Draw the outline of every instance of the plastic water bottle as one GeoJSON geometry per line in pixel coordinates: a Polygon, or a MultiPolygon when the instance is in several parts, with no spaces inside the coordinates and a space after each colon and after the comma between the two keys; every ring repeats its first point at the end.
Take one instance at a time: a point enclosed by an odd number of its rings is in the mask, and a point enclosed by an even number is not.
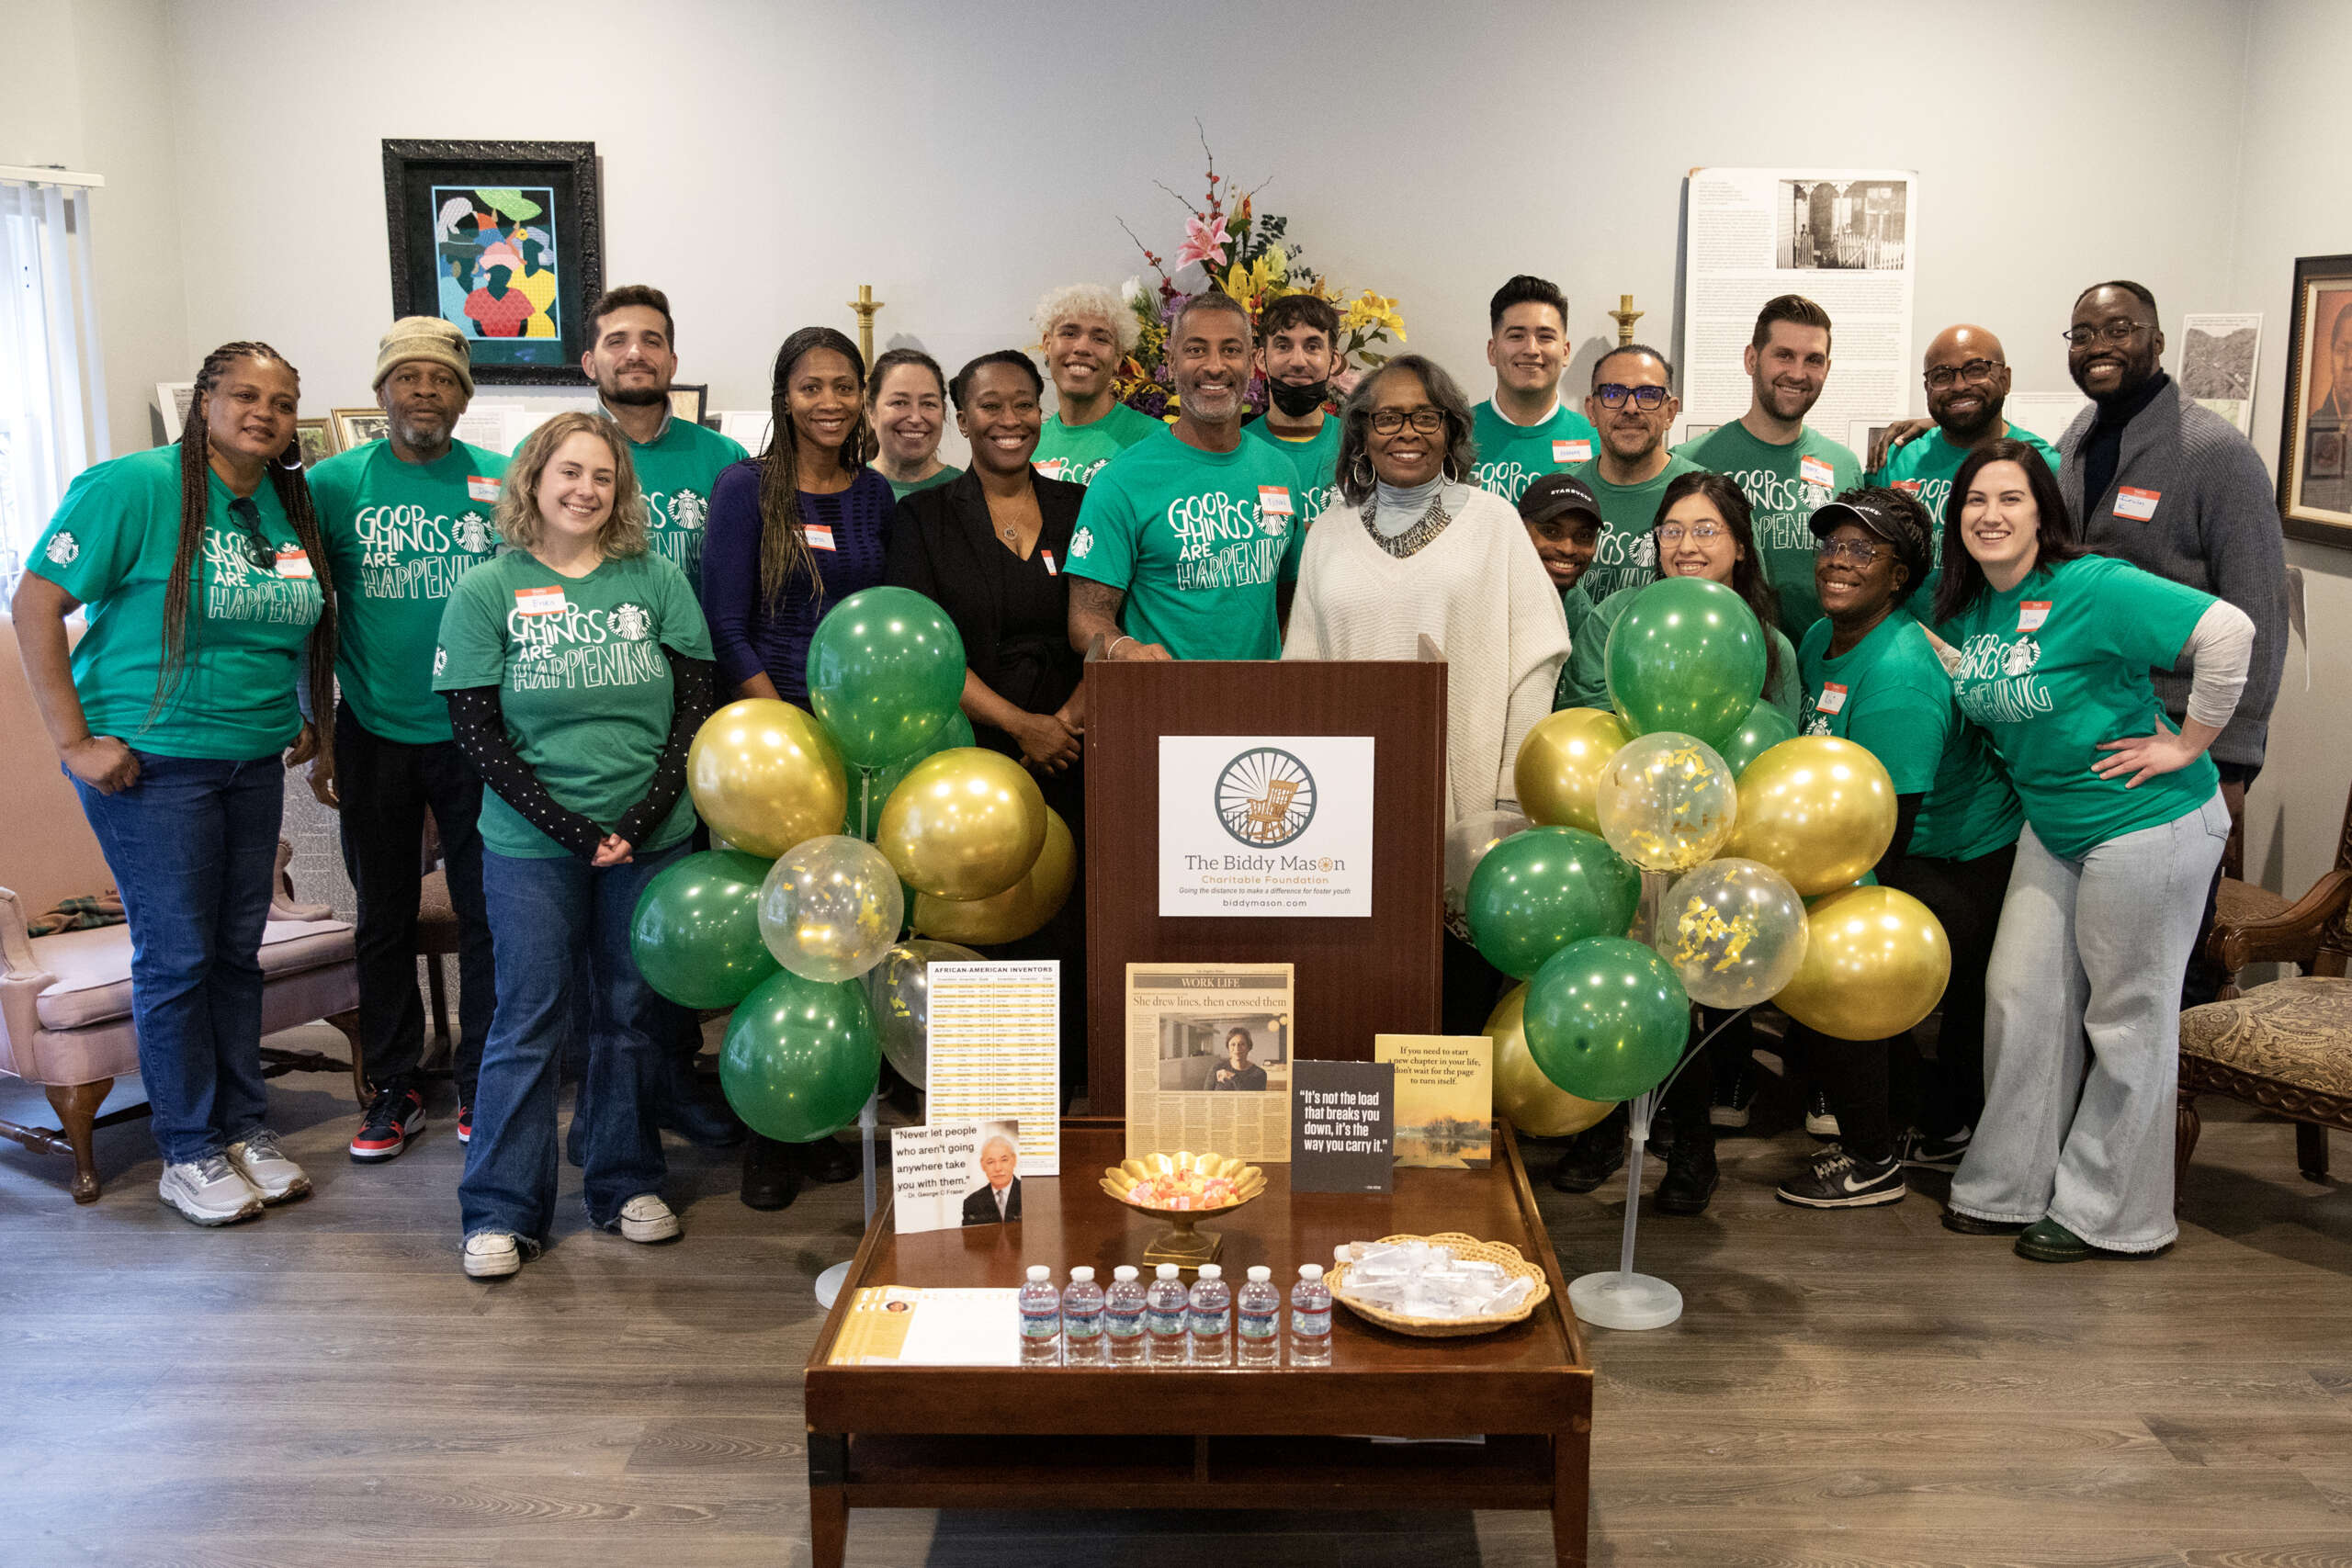
{"type": "Polygon", "coordinates": [[[1061,1330],[1060,1294],[1050,1282],[1050,1269],[1045,1265],[1029,1266],[1019,1298],[1022,1340],[1022,1361],[1023,1365],[1051,1365],[1058,1362],[1061,1330]]]}
{"type": "Polygon", "coordinates": [[[1080,1265],[1070,1269],[1070,1282],[1063,1292],[1061,1307],[1065,1344],[1065,1359],[1068,1364],[1096,1363],[1102,1359],[1105,1292],[1095,1283],[1093,1268],[1080,1265]]]}
{"type": "Polygon", "coordinates": [[[1280,1360],[1281,1292],[1271,1283],[1271,1268],[1254,1265],[1248,1269],[1246,1280],[1235,1301],[1238,1339],[1238,1360],[1245,1366],[1272,1366],[1280,1360]]]}
{"type": "Polygon", "coordinates": [[[1181,1278],[1178,1265],[1163,1263],[1157,1266],[1155,1279],[1146,1296],[1146,1321],[1149,1359],[1154,1365],[1182,1365],[1186,1359],[1188,1330],[1189,1293],[1181,1278]]]}
{"type": "Polygon", "coordinates": [[[1111,1363],[1118,1365],[1131,1365],[1142,1362],[1146,1354],[1144,1316],[1147,1309],[1146,1289],[1139,1283],[1137,1269],[1132,1265],[1115,1267],[1114,1281],[1104,1295],[1103,1324],[1111,1363]]]}
{"type": "Polygon", "coordinates": [[[1193,1365],[1226,1365],[1230,1359],[1230,1290],[1222,1278],[1221,1266],[1212,1263],[1200,1266],[1198,1279],[1190,1294],[1189,1327],[1193,1365]]]}
{"type": "Polygon", "coordinates": [[[1329,1365],[1331,1358],[1332,1295],[1324,1280],[1325,1269],[1319,1264],[1302,1265],[1299,1278],[1291,1293],[1290,1361],[1295,1367],[1329,1365]]]}

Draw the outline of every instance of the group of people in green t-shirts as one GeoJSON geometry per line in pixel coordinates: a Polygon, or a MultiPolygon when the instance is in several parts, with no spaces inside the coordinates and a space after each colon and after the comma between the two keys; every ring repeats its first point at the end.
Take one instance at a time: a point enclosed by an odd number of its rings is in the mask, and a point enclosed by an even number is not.
{"type": "MultiPolygon", "coordinates": [[[[676,1236],[657,1125],[717,1142],[741,1134],[693,1088],[698,1030],[636,974],[626,929],[639,889],[703,839],[684,784],[686,746],[704,715],[737,694],[805,699],[807,636],[832,602],[884,580],[928,583],[974,649],[964,704],[983,740],[1061,780],[1075,818],[1086,652],[1114,659],[1282,658],[1295,593],[1314,617],[1291,657],[1374,658],[1418,634],[1448,647],[1454,808],[1506,795],[1518,739],[1545,706],[1608,705],[1605,646],[1633,593],[1658,576],[1704,576],[1737,592],[1770,634],[1762,701],[1797,729],[1866,745],[1894,778],[1899,824],[1877,877],[1925,901],[1952,940],[1953,976],[1915,1127],[1895,1129],[1889,1074],[1902,1043],[1791,1037],[1815,1092],[1807,1124],[1838,1141],[1779,1190],[1792,1204],[1837,1209],[1899,1201],[1906,1166],[1955,1171],[1947,1225],[2052,1261],[2170,1245],[2170,1016],[2232,809],[2205,749],[2232,726],[2259,628],[2228,600],[2087,549],[2062,473],[2136,517],[2143,448],[2118,437],[2165,393],[2137,285],[2101,286],[2077,301],[2070,362],[2095,400],[2059,454],[2000,417],[2007,368],[1983,328],[1951,328],[1929,345],[1925,378],[1933,425],[1871,471],[1804,422],[1830,372],[1829,318],[1800,296],[1768,302],[1744,356],[1753,398],[1743,417],[1672,450],[1674,367],[1641,344],[1600,355],[1580,415],[1558,396],[1571,346],[1559,290],[1521,275],[1489,301],[1492,396],[1474,408],[1441,367],[1408,355],[1348,385],[1329,303],[1291,295],[1251,313],[1211,292],[1168,318],[1172,417],[1142,415],[1115,395],[1137,321],[1116,294],[1087,285],[1046,296],[1035,350],[982,355],[952,380],[920,351],[893,350],[872,367],[829,328],[794,333],[775,363],[776,427],[763,456],[670,413],[673,324],[660,291],[634,285],[598,300],[585,359],[600,408],[548,420],[508,458],[454,438],[473,384],[463,337],[427,317],[397,321],[379,344],[376,383],[390,435],[302,472],[288,457],[299,383],[266,344],[228,344],[208,359],[178,443],[87,469],[37,544],[14,606],[34,696],[119,885],[136,941],[132,1000],[168,1202],[199,1224],[240,1221],[310,1188],[266,1126],[257,1035],[281,754],[340,815],[356,891],[362,1056],[378,1090],[349,1152],[360,1163],[395,1158],[425,1125],[413,941],[422,847],[435,834],[461,930],[457,1134],[470,1144],[459,1194],[468,1274],[512,1274],[553,1231],[559,1072],[576,1055],[582,1080],[569,1142],[593,1224],[642,1242],[676,1236]],[[969,473],[937,459],[950,405],[975,454],[969,473]],[[2184,676],[2171,728],[2154,679],[2184,676]]],[[[1713,1129],[1745,1124],[1757,1087],[1750,1038],[1733,1026],[1668,1095],[1661,1210],[1700,1213],[1718,1186],[1713,1129]]],[[[1577,1138],[1553,1181],[1588,1191],[1623,1161],[1622,1117],[1577,1138]]],[[[1499,978],[1448,948],[1447,1027],[1477,1028],[1499,978]]],[[[780,1207],[784,1190],[753,1147],[744,1201],[780,1207]]]]}

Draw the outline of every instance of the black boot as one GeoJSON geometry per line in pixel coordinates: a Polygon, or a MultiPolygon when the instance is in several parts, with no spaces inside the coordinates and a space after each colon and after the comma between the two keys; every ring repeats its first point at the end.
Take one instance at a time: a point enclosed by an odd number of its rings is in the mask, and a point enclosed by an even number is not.
{"type": "Polygon", "coordinates": [[[1680,1139],[1677,1144],[1653,1199],[1657,1213],[1677,1215],[1695,1215],[1705,1212],[1719,1183],[1719,1168],[1712,1142],[1701,1144],[1695,1140],[1680,1139]]]}
{"type": "Polygon", "coordinates": [[[787,1208],[799,1193],[801,1179],[794,1145],[780,1143],[754,1134],[750,1136],[745,1147],[741,1197],[745,1205],[755,1210],[773,1211],[787,1208]]]}
{"type": "Polygon", "coordinates": [[[1603,1184],[1624,1165],[1627,1117],[1620,1106],[1593,1126],[1575,1135],[1552,1174],[1551,1182],[1556,1190],[1574,1193],[1589,1192],[1603,1184]]]}

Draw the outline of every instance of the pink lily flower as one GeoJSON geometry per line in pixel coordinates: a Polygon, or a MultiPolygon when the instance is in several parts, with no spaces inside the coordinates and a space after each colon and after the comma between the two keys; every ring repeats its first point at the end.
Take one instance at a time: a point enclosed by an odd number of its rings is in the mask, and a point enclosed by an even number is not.
{"type": "Polygon", "coordinates": [[[1227,260],[1226,245],[1229,238],[1225,217],[1220,213],[1209,223],[1197,217],[1187,220],[1187,238],[1175,254],[1179,267],[1193,262],[1201,262],[1208,265],[1223,266],[1227,260]]]}

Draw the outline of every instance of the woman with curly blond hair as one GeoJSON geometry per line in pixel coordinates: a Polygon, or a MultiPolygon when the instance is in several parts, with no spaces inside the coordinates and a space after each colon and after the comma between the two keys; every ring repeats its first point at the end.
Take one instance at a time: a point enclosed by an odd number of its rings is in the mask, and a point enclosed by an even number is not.
{"type": "Polygon", "coordinates": [[[678,1030],[674,1011],[642,981],[629,951],[629,919],[644,885],[687,852],[695,818],[684,788],[687,745],[712,704],[710,637],[690,583],[669,558],[648,550],[645,506],[624,439],[606,419],[577,412],[553,418],[525,441],[507,468],[496,520],[511,549],[467,572],[451,593],[435,657],[434,685],[448,699],[456,740],[491,790],[481,813],[485,898],[497,952],[497,999],[483,1059],[461,1197],[465,1272],[483,1278],[511,1274],[546,1244],[553,1225],[558,1171],[557,1073],[576,1021],[589,1028],[582,1088],[584,1196],[592,1223],[641,1243],[675,1238],[680,1222],[656,1191],[665,1169],[652,1111],[663,1045],[678,1030]]]}

